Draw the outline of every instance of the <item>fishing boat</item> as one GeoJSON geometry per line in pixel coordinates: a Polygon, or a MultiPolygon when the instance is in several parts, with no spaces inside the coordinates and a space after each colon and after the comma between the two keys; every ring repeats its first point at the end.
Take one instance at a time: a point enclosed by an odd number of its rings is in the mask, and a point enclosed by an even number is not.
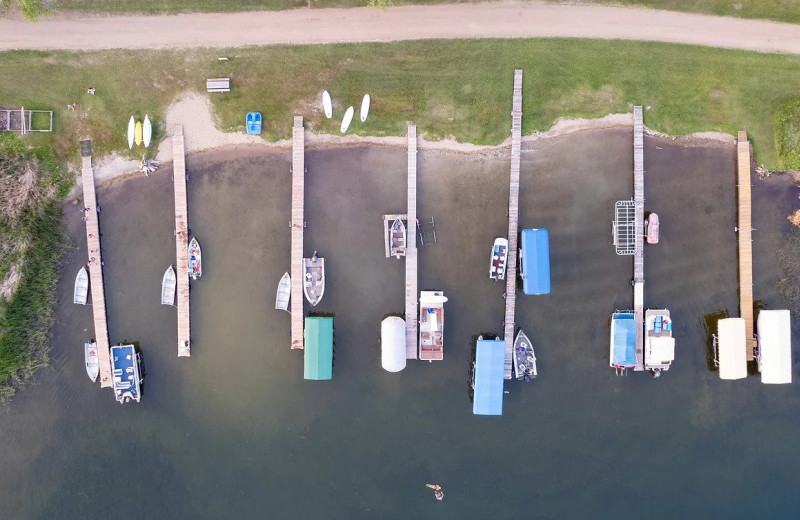
{"type": "Polygon", "coordinates": [[[325,90],[322,96],[323,104],[323,108],[325,116],[329,119],[332,117],[332,102],[331,97],[327,90],[325,90]]]}
{"type": "Polygon", "coordinates": [[[188,247],[188,271],[193,281],[202,276],[202,252],[197,239],[193,237],[188,247]]]}
{"type": "Polygon", "coordinates": [[[645,326],[646,334],[645,338],[644,361],[645,369],[651,371],[655,377],[659,377],[663,371],[667,371],[670,367],[675,355],[675,340],[672,336],[672,322],[669,309],[648,309],[645,313],[645,326]]]}
{"type": "Polygon", "coordinates": [[[129,146],[131,150],[134,144],[135,134],[135,128],[136,122],[134,116],[131,116],[128,125],[127,134],[127,138],[129,146]]]}
{"type": "Polygon", "coordinates": [[[652,244],[657,244],[659,241],[659,217],[657,213],[650,213],[649,217],[645,222],[647,243],[652,244]]]}
{"type": "Polygon", "coordinates": [[[369,112],[371,99],[369,94],[365,94],[362,100],[361,108],[360,113],[360,118],[361,122],[365,122],[368,116],[369,112]]]}
{"type": "Polygon", "coordinates": [[[517,335],[514,344],[513,369],[514,368],[515,377],[519,380],[529,381],[537,376],[537,368],[535,352],[529,339],[521,329],[517,335]]]}
{"type": "Polygon", "coordinates": [[[495,239],[492,251],[490,262],[489,277],[494,280],[504,280],[505,278],[508,249],[508,240],[501,237],[495,239]]]}
{"type": "Polygon", "coordinates": [[[111,347],[112,386],[114,391],[116,400],[121,403],[126,403],[132,400],[139,402],[141,398],[141,383],[143,376],[141,361],[141,355],[135,351],[135,347],[132,345],[121,345],[111,347]]]}
{"type": "Polygon", "coordinates": [[[87,341],[85,344],[85,364],[88,375],[92,382],[96,382],[99,372],[99,366],[98,351],[96,342],[92,341],[87,341]]]}
{"type": "Polygon", "coordinates": [[[288,311],[288,308],[291,295],[291,277],[287,271],[281,278],[277,290],[275,309],[288,311]]]}
{"type": "Polygon", "coordinates": [[[262,129],[262,116],[260,112],[249,112],[246,116],[246,130],[247,134],[253,135],[257,135],[261,133],[262,129]]]}
{"type": "Polygon", "coordinates": [[[74,290],[74,303],[84,305],[87,303],[89,281],[87,271],[85,267],[81,267],[76,276],[74,290]]]}
{"type": "Polygon", "coordinates": [[[307,299],[312,306],[316,306],[323,296],[325,288],[324,258],[318,256],[315,250],[312,258],[303,258],[304,272],[304,292],[307,299]]]}
{"type": "Polygon", "coordinates": [[[390,251],[391,255],[399,259],[400,257],[405,255],[406,243],[407,236],[406,233],[406,227],[400,218],[397,218],[392,225],[391,230],[391,242],[390,251]]]}
{"type": "Polygon", "coordinates": [[[141,121],[137,121],[135,125],[135,138],[134,140],[136,145],[138,146],[142,144],[143,136],[143,128],[142,123],[141,121]]]}
{"type": "Polygon", "coordinates": [[[448,299],[444,296],[442,291],[421,291],[419,303],[420,310],[419,329],[419,359],[431,361],[443,359],[443,341],[444,309],[443,305],[448,299]]]}
{"type": "Polygon", "coordinates": [[[346,111],[340,127],[340,132],[345,133],[348,129],[352,121],[354,113],[354,109],[351,105],[346,111]]]}
{"type": "Polygon", "coordinates": [[[152,125],[148,115],[146,114],[143,125],[143,143],[146,148],[149,147],[151,141],[152,135],[152,125]]]}
{"type": "Polygon", "coordinates": [[[172,265],[170,265],[163,275],[161,293],[161,304],[166,305],[174,305],[176,289],[176,275],[172,265]]]}

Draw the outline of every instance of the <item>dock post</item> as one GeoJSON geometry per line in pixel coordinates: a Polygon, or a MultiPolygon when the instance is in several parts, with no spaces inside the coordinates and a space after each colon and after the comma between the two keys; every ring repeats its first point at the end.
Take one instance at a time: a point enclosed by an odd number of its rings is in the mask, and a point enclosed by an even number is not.
{"type": "Polygon", "coordinates": [[[523,73],[522,69],[516,69],[514,75],[512,109],[511,150],[508,222],[508,247],[505,304],[504,336],[505,348],[504,379],[512,379],[513,351],[515,324],[516,282],[517,274],[518,242],[519,198],[520,170],[521,134],[522,104],[522,81],[523,73]]]}
{"type": "Polygon", "coordinates": [[[644,371],[644,312],[643,308],[644,278],[644,201],[643,134],[643,118],[641,106],[634,106],[634,137],[633,141],[634,163],[634,212],[635,244],[633,278],[634,296],[634,312],[636,328],[635,359],[634,371],[644,371]]]}
{"type": "Polygon", "coordinates": [[[99,375],[101,388],[112,387],[112,374],[111,370],[106,306],[105,301],[99,226],[99,214],[97,206],[92,160],[92,143],[90,139],[80,141],[82,165],[82,180],[84,200],[84,217],[87,236],[88,266],[89,271],[96,345],[98,349],[99,375]]]}
{"type": "Polygon", "coordinates": [[[748,361],[754,361],[754,349],[755,345],[754,332],[753,281],[752,231],[751,198],[751,172],[750,145],[745,131],[739,131],[737,138],[738,220],[738,260],[739,280],[740,314],[745,323],[746,345],[746,356],[748,361]]]}
{"type": "Polygon", "coordinates": [[[417,276],[418,262],[416,215],[416,186],[417,164],[417,141],[416,126],[409,124],[407,132],[408,149],[407,154],[407,207],[406,256],[405,307],[406,335],[406,359],[417,359],[418,355],[417,323],[418,315],[418,280],[417,276]]]}
{"type": "Polygon", "coordinates": [[[304,331],[303,252],[304,242],[304,176],[305,172],[304,157],[304,129],[302,116],[295,116],[292,132],[292,198],[291,223],[291,349],[304,349],[304,331]]]}
{"type": "Polygon", "coordinates": [[[190,305],[188,259],[188,212],[185,155],[185,141],[182,125],[174,125],[172,133],[173,170],[175,217],[176,260],[177,306],[177,357],[189,357],[191,349],[190,320],[190,305]]]}

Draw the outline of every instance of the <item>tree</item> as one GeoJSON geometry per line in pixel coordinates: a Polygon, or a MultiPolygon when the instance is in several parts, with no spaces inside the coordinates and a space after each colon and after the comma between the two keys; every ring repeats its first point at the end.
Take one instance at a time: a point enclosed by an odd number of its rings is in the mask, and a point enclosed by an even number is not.
{"type": "Polygon", "coordinates": [[[42,0],[15,0],[0,0],[0,8],[7,10],[11,8],[12,3],[19,2],[19,9],[23,16],[30,21],[34,22],[38,21],[39,16],[46,14],[47,10],[41,3],[42,0]]]}

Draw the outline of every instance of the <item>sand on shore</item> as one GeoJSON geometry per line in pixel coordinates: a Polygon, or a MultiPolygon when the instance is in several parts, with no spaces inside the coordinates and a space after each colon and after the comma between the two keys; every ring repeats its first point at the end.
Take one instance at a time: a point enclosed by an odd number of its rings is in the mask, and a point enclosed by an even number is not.
{"type": "MultiPolygon", "coordinates": [[[[168,107],[165,118],[167,133],[171,133],[174,125],[184,125],[185,147],[187,155],[199,152],[223,148],[255,147],[261,151],[266,150],[285,151],[291,148],[291,140],[283,140],[271,143],[258,136],[248,135],[241,132],[224,132],[218,129],[209,97],[196,92],[185,92],[168,107]]],[[[585,130],[604,129],[633,125],[632,113],[610,114],[598,119],[559,119],[548,131],[535,133],[523,137],[523,143],[556,138],[585,130]]],[[[306,131],[306,149],[322,149],[366,145],[364,144],[395,147],[406,147],[406,136],[370,137],[351,135],[339,136],[306,131]]],[[[140,161],[128,158],[116,153],[97,158],[95,162],[95,177],[98,185],[129,176],[144,175],[140,170],[140,161]]],[[[510,137],[498,145],[478,145],[456,141],[455,137],[429,142],[422,133],[419,138],[418,148],[424,150],[439,150],[456,153],[493,152],[500,153],[510,145],[510,137]]],[[[678,140],[687,145],[707,143],[709,141],[734,142],[733,135],[716,132],[704,132],[675,137],[646,129],[647,133],[678,140]]],[[[163,164],[172,161],[171,139],[167,138],[159,144],[155,159],[163,164]]],[[[76,185],[73,195],[80,193],[80,186],[76,185]]]]}

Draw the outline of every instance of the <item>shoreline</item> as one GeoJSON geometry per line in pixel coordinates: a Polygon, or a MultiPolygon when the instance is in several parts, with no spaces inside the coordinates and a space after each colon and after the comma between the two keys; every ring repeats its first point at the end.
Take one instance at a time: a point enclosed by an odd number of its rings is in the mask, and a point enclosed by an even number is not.
{"type": "MultiPolygon", "coordinates": [[[[232,150],[241,150],[249,154],[282,153],[291,151],[292,143],[290,139],[268,142],[259,136],[254,136],[239,132],[224,132],[217,129],[209,97],[190,91],[176,99],[167,110],[164,126],[168,129],[176,125],[184,125],[187,157],[213,151],[228,152],[232,150]]],[[[583,131],[610,129],[633,125],[633,113],[617,113],[594,119],[558,119],[547,131],[538,131],[522,137],[522,145],[554,140],[583,131]]],[[[384,137],[349,135],[319,134],[306,129],[306,150],[320,150],[358,147],[367,145],[386,147],[405,148],[406,136],[388,136],[384,137]]],[[[125,179],[143,176],[139,161],[127,158],[115,153],[96,158],[94,169],[98,187],[103,187],[125,179]]],[[[473,153],[498,154],[511,146],[511,137],[496,145],[479,145],[457,141],[452,136],[441,140],[429,141],[425,139],[425,134],[419,134],[418,150],[434,150],[457,154],[473,153]]],[[[720,132],[700,132],[678,136],[674,136],[649,129],[645,126],[645,135],[663,138],[687,146],[708,145],[714,143],[732,144],[736,141],[733,135],[720,132]]],[[[171,140],[167,136],[158,146],[155,159],[163,165],[172,164],[171,140]]],[[[67,197],[75,197],[83,192],[77,182],[67,197]]]]}

